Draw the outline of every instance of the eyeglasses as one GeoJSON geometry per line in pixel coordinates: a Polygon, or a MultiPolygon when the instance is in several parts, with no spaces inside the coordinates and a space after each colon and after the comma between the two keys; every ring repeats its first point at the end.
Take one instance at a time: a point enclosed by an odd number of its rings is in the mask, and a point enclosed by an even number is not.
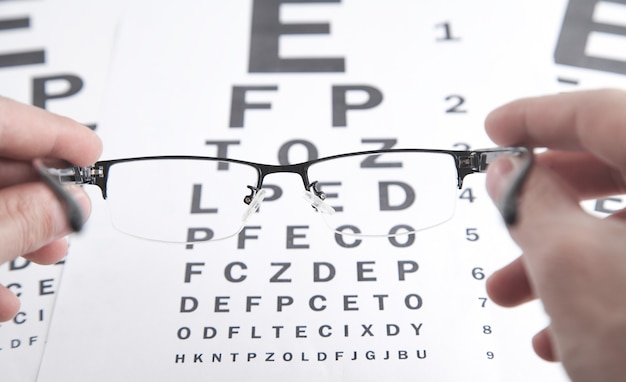
{"type": "Polygon", "coordinates": [[[177,243],[191,243],[224,239],[238,234],[255,214],[264,198],[271,199],[263,182],[268,175],[278,173],[296,173],[303,182],[305,199],[333,231],[343,235],[366,236],[393,236],[413,233],[444,223],[453,216],[458,190],[462,188],[464,177],[475,172],[485,172],[489,164],[500,156],[511,155],[521,158],[524,164],[498,206],[507,224],[514,224],[516,217],[516,197],[533,159],[527,148],[513,147],[465,151],[456,150],[394,149],[356,152],[331,156],[290,165],[269,165],[228,158],[185,156],[142,157],[100,161],[89,167],[52,168],[39,161],[35,163],[41,175],[68,207],[68,218],[74,230],[80,230],[83,220],[80,211],[62,185],[67,184],[91,184],[99,187],[110,208],[112,223],[116,229],[129,235],[150,240],[177,243]]]}

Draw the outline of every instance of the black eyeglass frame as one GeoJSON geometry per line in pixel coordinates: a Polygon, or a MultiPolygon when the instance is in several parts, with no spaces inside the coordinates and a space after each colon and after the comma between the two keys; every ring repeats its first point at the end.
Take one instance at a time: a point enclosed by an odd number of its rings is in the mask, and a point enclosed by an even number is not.
{"type": "Polygon", "coordinates": [[[306,191],[310,191],[323,200],[325,197],[324,193],[316,188],[316,182],[309,182],[308,169],[314,164],[331,160],[353,156],[372,155],[379,155],[387,153],[435,153],[451,155],[454,159],[457,172],[457,188],[462,189],[464,179],[467,175],[475,173],[486,172],[489,164],[499,157],[506,155],[510,155],[522,158],[523,162],[509,188],[503,195],[498,207],[507,225],[514,225],[517,219],[517,196],[532,165],[533,159],[532,153],[526,147],[502,147],[476,150],[449,150],[409,148],[403,149],[390,149],[361,151],[328,156],[299,163],[284,165],[275,165],[258,163],[231,158],[177,155],[125,158],[99,161],[89,167],[69,166],[60,169],[48,167],[40,159],[32,162],[47,185],[51,188],[66,207],[68,221],[72,229],[77,232],[81,230],[85,220],[78,205],[62,186],[66,184],[87,184],[96,185],[100,188],[103,198],[107,200],[107,184],[110,167],[119,163],[135,161],[172,159],[177,160],[204,160],[218,162],[243,164],[254,168],[257,172],[257,184],[253,186],[247,185],[251,193],[243,199],[243,203],[250,204],[257,192],[262,188],[264,179],[268,175],[276,173],[291,173],[298,174],[302,180],[306,191]]]}

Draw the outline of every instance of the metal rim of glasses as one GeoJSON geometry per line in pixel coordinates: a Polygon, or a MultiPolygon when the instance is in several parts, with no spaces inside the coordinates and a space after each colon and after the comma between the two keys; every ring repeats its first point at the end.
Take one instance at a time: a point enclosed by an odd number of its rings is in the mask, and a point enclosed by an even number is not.
{"type": "Polygon", "coordinates": [[[44,181],[53,191],[66,208],[66,213],[70,227],[77,232],[81,230],[85,219],[80,208],[75,200],[64,188],[63,184],[89,184],[96,185],[100,188],[103,198],[107,199],[107,183],[109,168],[118,163],[147,160],[164,159],[191,159],[243,164],[254,168],[257,172],[257,183],[254,187],[248,186],[251,193],[244,202],[249,203],[262,186],[266,176],[275,173],[294,173],[299,175],[303,182],[305,190],[311,192],[323,200],[325,194],[316,188],[316,182],[309,182],[308,175],[308,168],[317,163],[353,156],[373,155],[389,153],[415,152],[448,154],[453,157],[456,165],[458,190],[462,188],[464,178],[469,174],[486,171],[490,163],[501,156],[510,155],[522,158],[522,164],[503,195],[500,201],[496,203],[507,225],[514,225],[518,219],[517,202],[517,197],[531,167],[533,160],[532,152],[524,147],[500,147],[475,150],[449,150],[408,148],[404,149],[391,149],[360,151],[328,156],[299,163],[284,165],[275,165],[259,163],[230,158],[177,155],[125,158],[99,161],[92,166],[82,167],[65,164],[60,167],[57,162],[52,168],[45,161],[38,159],[33,161],[33,165],[44,181]]]}

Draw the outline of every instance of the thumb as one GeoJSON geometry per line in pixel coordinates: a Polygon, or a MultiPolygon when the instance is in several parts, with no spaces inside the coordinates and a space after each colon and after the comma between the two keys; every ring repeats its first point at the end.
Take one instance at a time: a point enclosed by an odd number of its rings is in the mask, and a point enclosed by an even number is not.
{"type": "MultiPolygon", "coordinates": [[[[544,238],[546,232],[553,231],[555,227],[561,227],[566,220],[568,215],[574,214],[579,215],[582,211],[579,201],[571,188],[552,170],[535,162],[528,175],[522,188],[517,197],[518,220],[514,226],[509,227],[514,240],[521,246],[541,244],[539,237],[544,238]]],[[[508,156],[500,158],[489,166],[486,183],[488,193],[497,205],[499,204],[506,191],[522,169],[522,162],[517,158],[508,156]]]]}

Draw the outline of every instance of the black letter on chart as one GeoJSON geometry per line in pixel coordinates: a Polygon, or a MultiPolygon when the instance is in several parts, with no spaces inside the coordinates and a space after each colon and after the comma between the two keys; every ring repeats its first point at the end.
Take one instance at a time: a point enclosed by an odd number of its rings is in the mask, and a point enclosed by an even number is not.
{"type": "Polygon", "coordinates": [[[234,128],[244,128],[244,111],[247,109],[271,109],[271,103],[246,103],[246,93],[249,91],[278,91],[278,86],[233,86],[232,93],[230,122],[229,127],[234,128]]]}
{"type": "Polygon", "coordinates": [[[279,43],[281,35],[330,34],[330,25],[326,23],[280,23],[280,8],[283,3],[340,3],[340,0],[253,0],[253,7],[250,46],[249,73],[288,72],[345,72],[345,63],[343,58],[280,58],[279,43]]]}
{"type": "Polygon", "coordinates": [[[381,91],[373,86],[363,85],[354,85],[350,86],[332,86],[332,127],[347,127],[347,112],[350,110],[360,110],[371,109],[379,105],[383,99],[383,95],[381,91]],[[368,94],[365,102],[348,104],[347,101],[347,92],[360,92],[368,94]]]}
{"type": "Polygon", "coordinates": [[[288,283],[292,281],[290,278],[282,279],[279,277],[284,273],[290,268],[291,264],[292,263],[271,263],[271,266],[278,266],[282,268],[278,271],[276,273],[270,280],[271,283],[287,282],[288,283]]]}
{"type": "Polygon", "coordinates": [[[45,109],[48,100],[66,98],[75,95],[83,88],[83,80],[78,76],[70,74],[60,75],[36,78],[33,79],[33,85],[32,104],[45,109]],[[49,82],[62,82],[67,88],[63,91],[53,93],[49,93],[46,89],[49,82]]]}
{"type": "Polygon", "coordinates": [[[573,66],[621,74],[626,74],[626,61],[620,60],[610,56],[614,52],[606,51],[607,55],[603,56],[603,52],[589,53],[588,45],[593,32],[598,36],[605,36],[613,39],[626,40],[626,26],[596,21],[595,16],[599,4],[609,5],[626,9],[626,0],[613,0],[609,1],[601,0],[570,0],[562,26],[557,46],[554,54],[556,63],[573,66]]]}
{"type": "MultiPolygon", "coordinates": [[[[0,68],[21,66],[39,64],[45,64],[45,51],[41,49],[33,49],[35,50],[22,51],[18,52],[2,53],[0,55],[0,68]]],[[[30,28],[30,17],[15,17],[17,18],[0,19],[0,32],[5,31],[13,32],[20,29],[26,29],[30,28]]]]}

